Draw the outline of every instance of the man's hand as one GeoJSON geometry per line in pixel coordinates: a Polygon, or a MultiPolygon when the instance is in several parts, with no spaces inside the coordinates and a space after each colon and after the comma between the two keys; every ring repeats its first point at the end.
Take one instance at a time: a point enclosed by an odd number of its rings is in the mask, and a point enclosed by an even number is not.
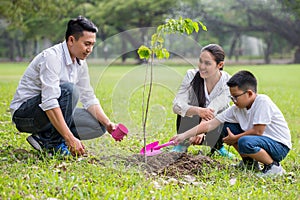
{"type": "Polygon", "coordinates": [[[230,130],[228,126],[227,128],[228,134],[229,135],[224,138],[223,139],[224,143],[229,144],[227,145],[232,145],[236,144],[238,140],[238,136],[234,135],[230,130]]]}
{"type": "Polygon", "coordinates": [[[70,151],[73,156],[77,156],[76,155],[80,156],[84,154],[85,152],[85,148],[82,142],[78,139],[74,137],[73,136],[72,140],[68,141],[66,141],[67,146],[68,146],[70,151]]]}
{"type": "Polygon", "coordinates": [[[111,135],[112,133],[116,128],[116,124],[112,122],[107,123],[105,126],[105,128],[111,135]]]}

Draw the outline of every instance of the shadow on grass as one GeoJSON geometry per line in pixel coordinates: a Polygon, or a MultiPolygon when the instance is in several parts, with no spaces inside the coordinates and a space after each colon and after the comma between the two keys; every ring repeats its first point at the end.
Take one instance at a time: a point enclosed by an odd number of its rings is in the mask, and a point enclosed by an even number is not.
{"type": "Polygon", "coordinates": [[[24,149],[19,148],[15,149],[15,148],[11,146],[7,146],[6,148],[1,148],[0,151],[0,158],[2,162],[18,162],[27,161],[28,159],[33,160],[42,159],[42,157],[41,153],[34,151],[28,151],[24,149]]]}

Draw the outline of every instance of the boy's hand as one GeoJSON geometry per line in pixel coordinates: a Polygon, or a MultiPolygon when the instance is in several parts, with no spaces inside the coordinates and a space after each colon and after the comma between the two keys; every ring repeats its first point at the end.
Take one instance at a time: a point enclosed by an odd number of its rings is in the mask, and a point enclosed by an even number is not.
{"type": "Polygon", "coordinates": [[[227,127],[228,135],[228,137],[227,135],[224,139],[223,137],[223,142],[229,145],[232,145],[237,143],[238,137],[231,132],[229,128],[230,127],[227,127]]]}

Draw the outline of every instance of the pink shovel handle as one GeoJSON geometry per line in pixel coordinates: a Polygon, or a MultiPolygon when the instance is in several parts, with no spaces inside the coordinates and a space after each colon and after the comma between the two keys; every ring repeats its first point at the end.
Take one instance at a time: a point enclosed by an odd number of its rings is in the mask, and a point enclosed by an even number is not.
{"type": "Polygon", "coordinates": [[[162,148],[168,146],[176,144],[173,142],[175,141],[170,141],[166,143],[164,143],[164,144],[153,147],[153,150],[158,150],[162,148]]]}

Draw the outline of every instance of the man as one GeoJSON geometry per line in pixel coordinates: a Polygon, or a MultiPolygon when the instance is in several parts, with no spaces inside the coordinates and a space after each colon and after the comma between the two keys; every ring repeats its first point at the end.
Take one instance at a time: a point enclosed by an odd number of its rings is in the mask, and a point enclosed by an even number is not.
{"type": "Polygon", "coordinates": [[[85,60],[92,51],[96,40],[97,28],[90,20],[80,16],[68,22],[65,37],[65,41],[47,49],[36,56],[29,65],[20,81],[16,92],[10,106],[13,121],[19,131],[33,134],[26,139],[35,149],[40,150],[45,149],[60,153],[64,155],[83,155],[85,152],[85,148],[80,139],[91,139],[103,135],[107,129],[110,134],[115,128],[115,124],[107,117],[94,93],[92,86],[91,88],[87,64],[85,60]],[[84,108],[75,108],[79,100],[82,104],[84,108]]]}

